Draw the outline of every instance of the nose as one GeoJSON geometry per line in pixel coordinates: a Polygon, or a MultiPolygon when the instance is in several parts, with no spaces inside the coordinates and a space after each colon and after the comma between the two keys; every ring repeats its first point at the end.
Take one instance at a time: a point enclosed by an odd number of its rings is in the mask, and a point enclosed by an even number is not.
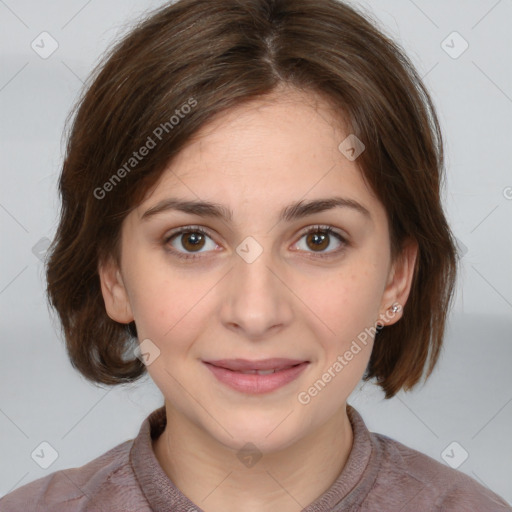
{"type": "Polygon", "coordinates": [[[270,250],[265,249],[252,261],[234,254],[234,261],[232,269],[226,277],[222,294],[221,319],[226,328],[237,331],[241,335],[249,339],[260,339],[271,334],[273,336],[292,322],[293,314],[293,293],[287,286],[286,273],[283,266],[279,266],[277,257],[273,257],[270,250]]]}

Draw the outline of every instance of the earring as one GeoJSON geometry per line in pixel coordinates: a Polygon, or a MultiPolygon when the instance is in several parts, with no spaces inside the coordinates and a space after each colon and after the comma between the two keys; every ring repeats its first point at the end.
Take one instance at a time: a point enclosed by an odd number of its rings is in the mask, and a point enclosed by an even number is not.
{"type": "MultiPolygon", "coordinates": [[[[392,313],[395,314],[402,309],[402,307],[398,302],[396,303],[394,303],[390,308],[389,306],[388,310],[391,310],[392,313]]],[[[376,333],[379,333],[384,327],[384,325],[378,323],[378,321],[377,320],[376,327],[376,333]]]]}
{"type": "Polygon", "coordinates": [[[391,309],[392,313],[396,313],[401,310],[401,305],[399,303],[395,303],[389,308],[387,309],[391,309]]]}

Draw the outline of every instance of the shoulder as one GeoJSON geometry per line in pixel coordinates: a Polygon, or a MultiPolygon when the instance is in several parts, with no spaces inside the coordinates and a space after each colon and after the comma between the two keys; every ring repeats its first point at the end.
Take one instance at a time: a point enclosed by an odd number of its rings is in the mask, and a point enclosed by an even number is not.
{"type": "Polygon", "coordinates": [[[463,512],[473,510],[492,512],[499,512],[512,511],[512,507],[502,498],[466,474],[450,467],[424,454],[382,434],[371,433],[373,443],[381,453],[381,469],[373,490],[378,489],[384,496],[389,488],[389,493],[396,496],[397,488],[400,495],[403,489],[407,494],[408,506],[402,510],[428,510],[434,512],[463,512]]]}
{"type": "Polygon", "coordinates": [[[0,499],[0,512],[25,512],[29,511],[48,512],[77,512],[109,510],[109,504],[128,503],[126,510],[137,510],[132,508],[134,502],[139,504],[139,510],[143,510],[145,501],[138,491],[138,486],[130,464],[130,450],[133,444],[133,439],[122,443],[80,467],[56,471],[46,476],[33,481],[20,487],[0,499]]]}

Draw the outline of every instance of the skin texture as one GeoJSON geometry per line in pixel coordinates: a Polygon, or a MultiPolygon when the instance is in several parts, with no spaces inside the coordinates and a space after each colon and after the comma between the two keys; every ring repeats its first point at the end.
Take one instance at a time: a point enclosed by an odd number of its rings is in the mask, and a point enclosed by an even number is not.
{"type": "Polygon", "coordinates": [[[168,426],[153,446],[159,462],[176,486],[204,511],[299,511],[327,490],[339,475],[350,453],[353,439],[345,401],[358,383],[370,358],[373,339],[307,404],[301,404],[296,397],[320,379],[365,328],[399,321],[402,312],[383,317],[393,303],[405,304],[410,289],[417,248],[409,243],[398,261],[391,262],[388,222],[384,207],[366,185],[355,161],[348,160],[337,147],[347,136],[324,101],[312,93],[282,90],[222,114],[202,128],[174,160],[141,205],[127,216],[122,227],[121,266],[111,261],[98,265],[107,314],[120,323],[135,321],[140,341],[149,338],[161,352],[146,369],[165,397],[168,426]],[[276,391],[260,395],[237,392],[219,382],[201,361],[236,357],[250,359],[285,357],[311,361],[299,378],[276,391]],[[289,222],[276,220],[281,209],[294,201],[340,196],[356,200],[370,210],[371,220],[351,208],[336,208],[289,222]],[[234,214],[231,222],[170,210],[141,221],[142,213],[170,196],[192,200],[207,200],[227,206],[234,214]],[[330,226],[348,240],[346,245],[330,234],[320,250],[303,231],[318,224],[330,226]],[[200,225],[209,233],[196,251],[184,234],[165,242],[174,228],[200,225]],[[262,247],[262,253],[249,264],[235,250],[250,235],[262,247]],[[257,463],[247,468],[236,455],[247,442],[253,443],[263,456],[257,463]],[[168,251],[172,249],[198,258],[184,261],[168,251]]]}

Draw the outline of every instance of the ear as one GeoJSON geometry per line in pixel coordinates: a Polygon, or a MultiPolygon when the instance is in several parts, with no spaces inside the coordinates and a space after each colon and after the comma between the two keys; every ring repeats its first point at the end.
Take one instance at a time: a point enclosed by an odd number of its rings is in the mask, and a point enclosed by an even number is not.
{"type": "Polygon", "coordinates": [[[108,261],[99,263],[98,268],[98,272],[100,279],[101,289],[105,304],[107,314],[111,319],[121,323],[128,324],[134,320],[126,288],[123,281],[120,270],[117,264],[116,264],[111,257],[108,261]]]}
{"type": "Polygon", "coordinates": [[[403,244],[401,253],[397,257],[391,268],[386,286],[382,298],[379,317],[377,323],[381,325],[392,325],[400,319],[411,289],[418,250],[418,245],[415,240],[409,239],[403,244]],[[395,304],[400,306],[397,312],[392,313],[390,309],[395,304]]]}

